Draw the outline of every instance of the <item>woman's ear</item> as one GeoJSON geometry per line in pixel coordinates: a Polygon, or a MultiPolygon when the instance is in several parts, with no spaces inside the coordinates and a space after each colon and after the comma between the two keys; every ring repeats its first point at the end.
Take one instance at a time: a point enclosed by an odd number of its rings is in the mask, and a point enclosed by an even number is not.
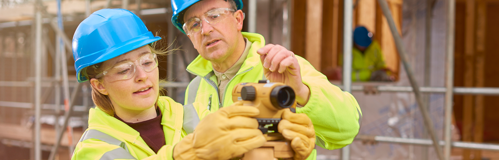
{"type": "Polygon", "coordinates": [[[98,80],[94,78],[93,77],[90,81],[91,84],[94,89],[95,89],[100,93],[104,95],[108,95],[108,93],[103,84],[98,80]]]}
{"type": "Polygon", "coordinates": [[[243,27],[243,22],[245,18],[245,15],[243,11],[241,10],[237,10],[235,13],[236,23],[237,21],[237,27],[238,31],[241,31],[243,27]]]}

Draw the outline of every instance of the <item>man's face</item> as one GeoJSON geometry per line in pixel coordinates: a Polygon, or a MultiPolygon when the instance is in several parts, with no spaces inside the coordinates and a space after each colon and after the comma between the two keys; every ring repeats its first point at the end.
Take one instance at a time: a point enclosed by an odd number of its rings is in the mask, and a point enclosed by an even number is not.
{"type": "Polygon", "coordinates": [[[222,0],[202,0],[191,6],[184,14],[184,23],[194,18],[200,18],[201,29],[197,32],[190,33],[187,31],[188,36],[196,49],[203,58],[213,62],[222,63],[233,53],[236,48],[237,40],[243,25],[243,13],[239,10],[235,12],[227,12],[227,13],[222,20],[215,24],[211,24],[206,21],[205,13],[214,9],[221,8],[232,8],[229,2],[222,0]]]}

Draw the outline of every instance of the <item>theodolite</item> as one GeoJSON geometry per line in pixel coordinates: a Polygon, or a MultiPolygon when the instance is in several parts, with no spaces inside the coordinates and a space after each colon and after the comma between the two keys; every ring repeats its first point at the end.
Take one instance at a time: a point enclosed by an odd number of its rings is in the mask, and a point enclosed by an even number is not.
{"type": "Polygon", "coordinates": [[[256,118],[259,124],[259,128],[267,139],[267,142],[261,147],[250,151],[244,154],[242,158],[244,160],[261,160],[288,159],[292,159],[294,154],[289,142],[278,131],[278,125],[281,119],[282,113],[285,109],[290,109],[294,113],[296,107],[295,94],[294,90],[289,86],[282,83],[270,83],[266,80],[262,80],[257,83],[239,83],[234,89],[232,93],[234,102],[242,101],[243,105],[253,106],[259,109],[260,113],[256,118]]]}

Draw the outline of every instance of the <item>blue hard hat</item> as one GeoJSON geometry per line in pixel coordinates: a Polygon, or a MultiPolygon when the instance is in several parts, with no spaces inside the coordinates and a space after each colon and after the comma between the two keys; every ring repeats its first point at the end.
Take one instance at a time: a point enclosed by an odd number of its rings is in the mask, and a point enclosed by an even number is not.
{"type": "Polygon", "coordinates": [[[86,67],[103,62],[159,40],[162,38],[154,36],[146,27],[142,20],[132,12],[124,9],[102,9],[93,13],[79,24],[74,34],[72,43],[73,55],[75,62],[75,68],[77,72],[77,78],[80,83],[88,80],[89,78],[86,73],[82,73],[82,70],[86,67]]]}
{"type": "Polygon", "coordinates": [[[358,26],[360,27],[356,27],[353,34],[354,43],[362,47],[368,47],[372,42],[372,38],[373,34],[367,30],[367,28],[363,26],[358,26]]]}
{"type": "MultiPolygon", "coordinates": [[[[172,19],[171,20],[175,27],[177,28],[185,34],[185,32],[182,27],[183,25],[178,18],[180,14],[184,14],[183,13],[181,13],[194,4],[200,1],[201,0],[171,0],[171,7],[173,11],[172,19]]],[[[243,7],[243,5],[242,0],[234,0],[235,4],[236,4],[237,10],[241,10],[243,7]]]]}

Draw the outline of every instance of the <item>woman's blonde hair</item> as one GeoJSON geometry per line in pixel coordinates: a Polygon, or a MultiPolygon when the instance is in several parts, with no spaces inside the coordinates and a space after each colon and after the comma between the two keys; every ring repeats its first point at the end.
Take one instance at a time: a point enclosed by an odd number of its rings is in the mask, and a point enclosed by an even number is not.
{"type": "MultiPolygon", "coordinates": [[[[103,111],[111,115],[114,115],[114,107],[110,99],[107,95],[102,94],[98,91],[91,85],[93,90],[91,92],[93,103],[103,111]]],[[[102,72],[102,68],[101,67],[103,63],[103,62],[97,64],[89,66],[83,69],[82,72],[88,75],[89,79],[95,78],[98,74],[102,72]]],[[[159,49],[155,49],[156,43],[157,42],[147,45],[150,49],[152,53],[156,54],[159,56],[163,56],[168,54],[167,47],[159,49]]],[[[160,95],[161,96],[166,95],[166,91],[163,87],[159,87],[159,94],[157,100],[158,100],[160,95]]],[[[164,80],[159,80],[159,83],[164,82],[164,80]]],[[[102,77],[97,80],[101,81],[102,77]]]]}

